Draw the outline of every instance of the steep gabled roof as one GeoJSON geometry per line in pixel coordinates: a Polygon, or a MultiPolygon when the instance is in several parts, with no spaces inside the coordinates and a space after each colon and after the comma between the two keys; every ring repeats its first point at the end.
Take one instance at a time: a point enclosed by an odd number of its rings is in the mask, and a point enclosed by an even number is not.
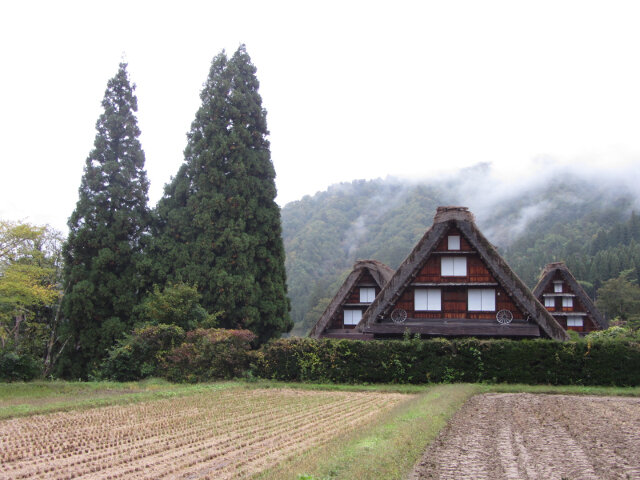
{"type": "Polygon", "coordinates": [[[568,340],[567,333],[533,295],[526,285],[518,277],[476,226],[473,214],[465,207],[438,207],[432,227],[424,235],[366,311],[356,329],[362,332],[376,323],[378,319],[388,317],[394,303],[413,279],[449,229],[455,227],[461,232],[483,261],[496,280],[508,293],[519,308],[535,322],[548,337],[560,340],[568,340]]]}
{"type": "Polygon", "coordinates": [[[555,262],[546,265],[542,272],[539,280],[533,291],[533,295],[537,298],[540,299],[545,289],[554,277],[556,273],[559,273],[569,286],[572,291],[579,299],[593,320],[600,328],[605,329],[609,326],[607,321],[598,310],[588,295],[572,274],[564,262],[555,262]]]}
{"type": "Polygon", "coordinates": [[[347,296],[353,287],[364,272],[368,271],[381,289],[386,284],[393,275],[393,270],[386,265],[375,260],[360,260],[355,263],[352,271],[346,279],[316,324],[311,330],[309,336],[313,338],[319,338],[329,322],[338,309],[344,302],[347,296]]]}

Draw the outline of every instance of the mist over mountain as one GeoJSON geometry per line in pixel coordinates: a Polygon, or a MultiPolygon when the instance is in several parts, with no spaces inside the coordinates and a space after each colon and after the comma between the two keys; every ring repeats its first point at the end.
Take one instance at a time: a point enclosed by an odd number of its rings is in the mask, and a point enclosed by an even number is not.
{"type": "Polygon", "coordinates": [[[544,162],[535,178],[504,180],[487,164],[480,164],[449,175],[417,181],[392,178],[336,184],[324,191],[288,204],[282,210],[283,232],[289,293],[292,303],[293,335],[304,335],[315,322],[357,259],[377,259],[396,269],[431,224],[437,207],[443,205],[461,205],[469,208],[482,232],[496,246],[519,276],[530,286],[534,285],[541,270],[547,262],[564,260],[593,295],[599,283],[618,274],[624,269],[637,268],[640,276],[640,220],[631,214],[640,210],[640,197],[634,185],[639,173],[557,167],[544,162]]]}

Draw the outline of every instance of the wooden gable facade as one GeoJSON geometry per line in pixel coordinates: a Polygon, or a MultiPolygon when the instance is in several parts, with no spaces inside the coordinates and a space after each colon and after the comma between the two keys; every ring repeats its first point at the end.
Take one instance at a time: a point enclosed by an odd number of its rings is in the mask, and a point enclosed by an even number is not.
{"type": "Polygon", "coordinates": [[[356,262],[351,272],[311,331],[310,336],[314,338],[345,338],[369,339],[373,336],[356,330],[356,326],[361,320],[364,313],[393,274],[393,270],[383,263],[373,260],[361,260],[356,262]]]}
{"type": "Polygon", "coordinates": [[[608,328],[608,324],[587,294],[563,262],[557,262],[546,265],[541,275],[540,279],[533,292],[536,297],[545,307],[563,328],[585,334],[597,330],[608,328]]]}
{"type": "Polygon", "coordinates": [[[529,338],[545,337],[565,340],[567,333],[531,293],[477,228],[472,214],[464,207],[439,207],[433,224],[366,311],[357,327],[360,333],[378,338],[397,337],[407,332],[424,336],[463,336],[529,338]]]}

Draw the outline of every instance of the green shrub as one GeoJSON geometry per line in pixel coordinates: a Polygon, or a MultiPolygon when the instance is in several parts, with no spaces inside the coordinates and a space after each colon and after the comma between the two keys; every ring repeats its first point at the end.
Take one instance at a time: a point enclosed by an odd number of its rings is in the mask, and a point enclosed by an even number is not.
{"type": "Polygon", "coordinates": [[[27,354],[19,354],[12,351],[5,350],[0,352],[0,381],[27,381],[32,380],[40,376],[43,369],[42,362],[27,354]]]}
{"type": "Polygon", "coordinates": [[[161,365],[165,356],[177,346],[181,345],[185,338],[185,332],[181,327],[174,325],[161,324],[157,325],[146,325],[136,328],[133,333],[118,342],[109,352],[101,367],[101,373],[103,377],[119,381],[131,381],[159,375],[161,365]]]}
{"type": "Polygon", "coordinates": [[[179,282],[174,284],[169,284],[161,290],[158,285],[154,285],[153,291],[147,295],[140,305],[135,308],[135,314],[138,322],[142,324],[170,324],[177,325],[186,331],[198,328],[211,328],[217,326],[219,313],[210,314],[200,305],[201,295],[194,286],[179,282]]]}

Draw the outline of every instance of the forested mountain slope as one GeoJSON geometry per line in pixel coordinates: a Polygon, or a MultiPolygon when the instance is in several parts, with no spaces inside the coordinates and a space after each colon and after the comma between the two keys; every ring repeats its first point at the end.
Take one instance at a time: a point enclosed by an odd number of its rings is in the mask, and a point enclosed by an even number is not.
{"type": "Polygon", "coordinates": [[[578,279],[584,281],[591,295],[603,281],[616,276],[624,269],[636,269],[640,277],[640,219],[633,213],[640,205],[637,194],[624,178],[587,176],[557,169],[532,182],[507,182],[496,179],[488,165],[479,165],[452,176],[418,183],[393,179],[365,181],[361,180],[331,186],[328,190],[286,205],[282,211],[283,231],[289,292],[292,303],[293,335],[305,335],[316,320],[357,259],[377,259],[396,269],[431,224],[437,205],[466,205],[475,215],[478,226],[526,283],[533,287],[544,264],[565,259],[578,279]]]}

